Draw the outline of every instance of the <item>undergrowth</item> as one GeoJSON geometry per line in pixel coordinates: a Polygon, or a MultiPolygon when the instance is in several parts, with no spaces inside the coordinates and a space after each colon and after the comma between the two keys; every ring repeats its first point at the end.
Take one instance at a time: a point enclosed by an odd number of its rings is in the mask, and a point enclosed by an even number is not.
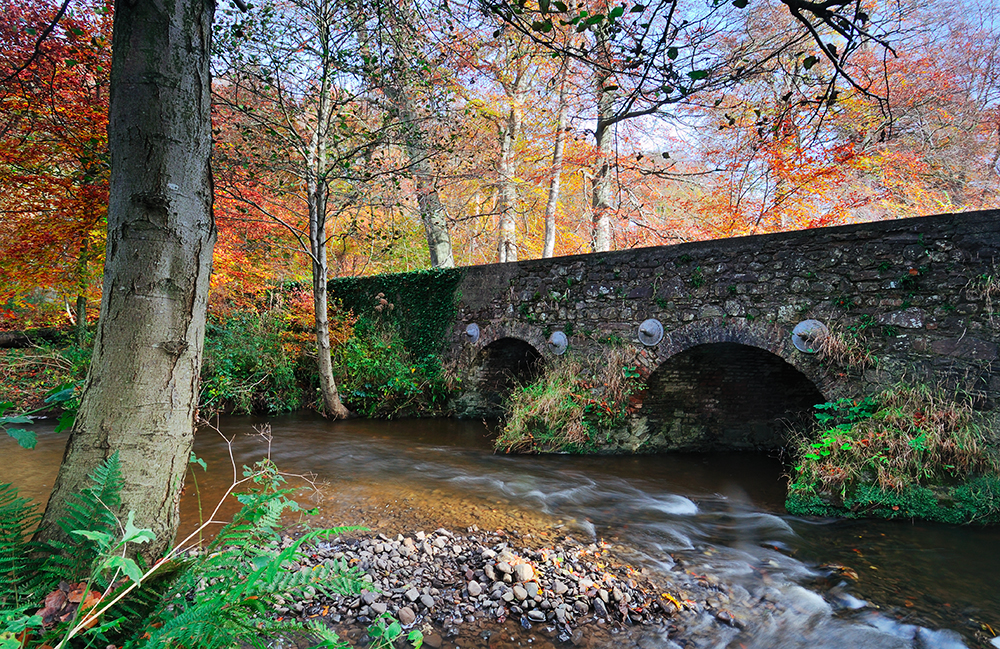
{"type": "Polygon", "coordinates": [[[334,366],[342,398],[350,409],[368,417],[392,418],[402,416],[426,416],[443,414],[450,387],[438,355],[430,355],[416,359],[407,347],[397,328],[391,323],[362,319],[356,325],[355,334],[334,349],[334,366]]]}
{"type": "Polygon", "coordinates": [[[818,431],[797,440],[794,449],[796,459],[795,476],[789,488],[789,499],[801,513],[815,513],[806,510],[827,507],[897,512],[927,511],[926,501],[937,487],[949,491],[934,497],[948,506],[961,505],[968,508],[973,499],[979,498],[978,519],[1000,514],[1000,450],[996,417],[975,410],[971,401],[938,387],[900,383],[873,397],[858,401],[843,399],[817,406],[818,431]]]}
{"type": "MultiPolygon", "coordinates": [[[[0,649],[112,646],[121,648],[156,647],[212,649],[226,647],[270,647],[278,637],[312,638],[318,647],[346,647],[333,631],[316,621],[277,617],[271,612],[283,601],[316,590],[332,595],[356,594],[369,587],[358,570],[341,561],[324,563],[308,570],[288,571],[287,567],[302,558],[302,544],[341,533],[353,528],[313,530],[290,544],[282,544],[279,532],[282,512],[297,507],[270,459],[245,468],[242,482],[253,486],[238,496],[243,508],[202,552],[181,552],[179,547],[150,567],[140,566],[129,547],[152,540],[152,531],[135,527],[131,512],[125,522],[114,515],[123,481],[116,453],[94,470],[90,485],[77,495],[59,524],[70,540],[44,543],[30,541],[29,532],[38,523],[37,509],[8,484],[0,485],[0,649]]],[[[378,626],[383,641],[375,646],[388,647],[403,634],[398,624],[390,620],[378,626]]],[[[422,640],[418,631],[407,638],[418,648],[422,640]]]]}
{"type": "Polygon", "coordinates": [[[624,352],[618,348],[609,348],[590,369],[576,356],[568,355],[558,358],[548,365],[537,380],[527,385],[515,388],[504,404],[505,426],[495,442],[496,447],[507,452],[588,452],[597,448],[603,434],[623,424],[631,410],[630,397],[637,391],[639,374],[634,367],[627,366],[624,352]]]}

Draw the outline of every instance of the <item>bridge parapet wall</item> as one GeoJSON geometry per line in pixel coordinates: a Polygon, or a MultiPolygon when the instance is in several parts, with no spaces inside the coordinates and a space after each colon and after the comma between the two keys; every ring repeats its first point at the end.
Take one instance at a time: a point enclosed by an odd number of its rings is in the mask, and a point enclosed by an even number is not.
{"type": "MultiPolygon", "coordinates": [[[[549,359],[554,356],[544,343],[553,331],[564,331],[575,353],[596,358],[606,345],[624,345],[648,375],[676,354],[708,343],[733,343],[762,349],[786,361],[811,381],[827,400],[873,393],[901,379],[958,386],[977,395],[982,408],[1000,407],[1000,211],[943,215],[605,253],[462,268],[457,286],[455,319],[445,336],[443,354],[453,358],[470,358],[490,343],[509,337],[527,341],[549,359]],[[847,341],[855,341],[879,360],[877,366],[869,367],[798,352],[791,343],[791,328],[804,319],[818,319],[847,341]],[[661,321],[666,332],[660,344],[646,348],[637,338],[638,325],[649,317],[661,321]],[[464,331],[473,322],[482,331],[478,341],[470,344],[464,331]]],[[[622,446],[634,446],[637,441],[622,439],[622,446]]]]}

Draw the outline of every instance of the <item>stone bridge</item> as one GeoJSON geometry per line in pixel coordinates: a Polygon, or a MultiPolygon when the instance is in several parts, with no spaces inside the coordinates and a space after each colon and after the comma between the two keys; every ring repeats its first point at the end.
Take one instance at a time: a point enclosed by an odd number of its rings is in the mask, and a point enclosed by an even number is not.
{"type": "MultiPolygon", "coordinates": [[[[638,369],[644,383],[627,426],[606,438],[607,450],[689,450],[780,446],[797,420],[810,419],[814,403],[873,394],[899,381],[935,383],[969,394],[980,409],[1000,408],[1000,214],[1000,210],[936,216],[456,269],[445,289],[429,289],[422,299],[454,306],[442,326],[443,354],[464,378],[464,392],[454,405],[462,416],[494,416],[505,392],[515,383],[530,380],[563,352],[593,365],[608,362],[608,350],[618,350],[613,360],[638,369]],[[793,342],[793,328],[810,319],[816,336],[793,342]],[[824,328],[829,331],[824,344],[818,343],[824,328]]],[[[349,280],[363,294],[370,282],[369,305],[378,289],[390,303],[398,297],[393,290],[418,273],[349,280]]],[[[330,283],[335,297],[344,280],[330,283]]]]}

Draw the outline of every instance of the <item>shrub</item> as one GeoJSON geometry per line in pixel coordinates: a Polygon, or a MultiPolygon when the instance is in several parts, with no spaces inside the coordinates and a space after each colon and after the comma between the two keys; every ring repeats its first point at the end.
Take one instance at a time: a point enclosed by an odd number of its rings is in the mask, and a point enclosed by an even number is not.
{"type": "Polygon", "coordinates": [[[442,412],[449,390],[438,356],[431,355],[417,359],[412,357],[396,327],[389,323],[360,320],[355,328],[355,335],[334,349],[334,367],[342,397],[349,408],[368,417],[388,417],[438,414],[442,412]]]}
{"type": "Polygon", "coordinates": [[[625,366],[625,353],[621,348],[613,347],[604,352],[594,364],[595,370],[590,370],[576,357],[567,355],[559,358],[546,367],[540,378],[531,384],[514,389],[504,406],[507,415],[505,425],[495,444],[497,448],[510,452],[580,452],[593,449],[598,443],[600,434],[623,424],[631,411],[630,398],[637,390],[639,374],[634,367],[625,366]]]}
{"type": "Polygon", "coordinates": [[[200,401],[202,408],[210,410],[228,410],[241,414],[260,412],[274,413],[295,410],[303,405],[304,395],[295,374],[297,358],[295,347],[286,347],[283,343],[289,327],[279,312],[271,311],[258,312],[250,311],[231,314],[225,320],[208,323],[206,332],[200,401]]]}
{"type": "Polygon", "coordinates": [[[996,417],[975,410],[970,400],[961,398],[936,386],[898,384],[873,397],[859,401],[842,400],[817,406],[818,432],[795,442],[795,478],[789,488],[789,501],[799,513],[818,513],[826,507],[837,505],[873,512],[919,512],[909,514],[944,520],[940,515],[925,515],[929,501],[972,511],[974,500],[989,511],[978,511],[978,517],[1000,513],[1000,498],[993,497],[992,482],[984,488],[977,482],[1000,473],[996,417]],[[938,498],[929,488],[943,487],[950,492],[938,498]]]}

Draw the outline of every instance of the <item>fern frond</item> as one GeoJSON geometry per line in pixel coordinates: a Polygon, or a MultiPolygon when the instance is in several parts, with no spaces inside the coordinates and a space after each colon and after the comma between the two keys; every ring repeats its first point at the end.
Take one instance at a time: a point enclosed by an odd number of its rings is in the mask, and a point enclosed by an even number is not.
{"type": "Polygon", "coordinates": [[[32,600],[36,599],[37,579],[35,575],[38,566],[28,550],[28,535],[40,519],[37,506],[28,499],[18,497],[18,490],[10,484],[0,484],[0,602],[3,608],[16,608],[25,603],[25,599],[32,600]]]}

